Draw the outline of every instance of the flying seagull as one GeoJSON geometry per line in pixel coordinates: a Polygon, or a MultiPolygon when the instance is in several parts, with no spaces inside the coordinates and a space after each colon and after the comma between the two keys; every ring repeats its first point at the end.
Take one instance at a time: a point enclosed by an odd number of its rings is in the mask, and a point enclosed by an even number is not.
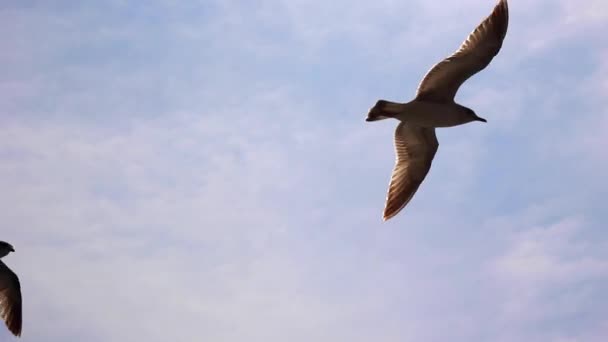
{"type": "MultiPolygon", "coordinates": [[[[0,315],[5,322],[9,330],[16,336],[20,336],[22,327],[22,303],[20,285],[19,279],[15,273],[0,260],[0,315]]],[[[3,241],[0,241],[0,259],[10,253],[15,251],[12,245],[3,241]]]]}
{"type": "Polygon", "coordinates": [[[439,144],[435,132],[435,127],[451,127],[474,121],[487,122],[470,109],[454,102],[455,95],[459,87],[469,78],[486,67],[500,50],[507,31],[508,23],[508,7],[507,0],[500,0],[488,17],[480,23],[461,45],[457,51],[431,68],[420,83],[416,96],[412,101],[405,103],[396,103],[380,99],[369,112],[366,121],[373,121],[394,118],[400,121],[396,129],[395,138],[396,161],[390,182],[383,217],[384,222],[396,215],[412,198],[429,171],[439,144]]]}

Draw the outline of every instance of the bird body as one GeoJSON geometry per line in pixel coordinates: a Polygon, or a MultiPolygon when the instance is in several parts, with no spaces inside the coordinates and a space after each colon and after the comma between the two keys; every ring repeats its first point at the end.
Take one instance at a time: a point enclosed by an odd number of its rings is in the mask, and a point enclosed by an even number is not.
{"type": "Polygon", "coordinates": [[[380,100],[370,109],[366,121],[375,121],[392,118],[400,121],[395,132],[395,141],[396,162],[392,174],[382,220],[388,220],[402,210],[412,198],[429,171],[439,144],[435,134],[435,128],[456,126],[475,121],[487,122],[471,109],[456,103],[454,98],[460,86],[469,78],[486,67],[499,52],[506,34],[508,25],[508,7],[507,0],[499,0],[490,15],[480,23],[461,45],[457,51],[431,68],[426,74],[418,87],[416,97],[410,102],[402,103],[380,100]]]}
{"type": "Polygon", "coordinates": [[[451,127],[464,124],[473,121],[480,121],[485,122],[486,120],[476,116],[471,109],[455,103],[445,103],[419,100],[415,100],[405,103],[397,103],[384,100],[380,100],[374,107],[366,121],[376,121],[380,119],[393,118],[420,127],[430,128],[451,127]],[[377,116],[373,115],[378,112],[377,116]]]}

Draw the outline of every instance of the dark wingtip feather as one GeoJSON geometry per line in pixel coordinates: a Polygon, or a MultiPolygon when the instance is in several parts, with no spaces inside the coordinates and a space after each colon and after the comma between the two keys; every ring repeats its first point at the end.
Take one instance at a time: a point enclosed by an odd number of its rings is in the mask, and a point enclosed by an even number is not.
{"type": "Polygon", "coordinates": [[[490,16],[496,32],[498,39],[502,41],[505,37],[507,32],[509,17],[508,5],[507,0],[500,0],[498,4],[495,7],[491,15],[490,16]]]}
{"type": "Polygon", "coordinates": [[[6,325],[9,330],[16,336],[21,336],[22,328],[22,309],[20,305],[15,305],[8,309],[10,310],[6,316],[6,325]]]}

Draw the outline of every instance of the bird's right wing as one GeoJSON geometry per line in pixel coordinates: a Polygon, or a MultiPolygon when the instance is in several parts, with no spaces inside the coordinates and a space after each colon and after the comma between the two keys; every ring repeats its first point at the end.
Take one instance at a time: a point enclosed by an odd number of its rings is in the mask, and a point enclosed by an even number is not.
{"type": "Polygon", "coordinates": [[[410,125],[401,122],[397,127],[395,133],[395,141],[396,161],[389,186],[387,198],[383,216],[383,220],[388,220],[397,214],[411,199],[426,176],[431,166],[432,161],[439,145],[436,137],[434,128],[423,128],[410,125]]]}
{"type": "Polygon", "coordinates": [[[434,66],[425,76],[418,87],[416,99],[438,102],[452,102],[460,86],[469,78],[486,67],[500,50],[507,31],[509,17],[507,0],[500,0],[490,15],[483,21],[476,28],[467,38],[456,52],[434,66]]]}
{"type": "Polygon", "coordinates": [[[22,300],[19,280],[16,274],[0,260],[0,316],[5,322],[9,330],[16,336],[20,336],[22,327],[22,300]]]}

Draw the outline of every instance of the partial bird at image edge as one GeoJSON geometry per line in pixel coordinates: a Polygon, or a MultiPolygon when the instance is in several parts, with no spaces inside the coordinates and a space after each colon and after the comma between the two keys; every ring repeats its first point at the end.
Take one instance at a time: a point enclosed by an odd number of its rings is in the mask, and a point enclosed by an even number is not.
{"type": "MultiPolygon", "coordinates": [[[[22,303],[20,283],[17,275],[5,264],[0,260],[0,314],[10,332],[16,336],[21,336],[22,326],[22,303]]],[[[0,258],[2,258],[15,251],[12,245],[4,241],[0,241],[0,258]]]]}

